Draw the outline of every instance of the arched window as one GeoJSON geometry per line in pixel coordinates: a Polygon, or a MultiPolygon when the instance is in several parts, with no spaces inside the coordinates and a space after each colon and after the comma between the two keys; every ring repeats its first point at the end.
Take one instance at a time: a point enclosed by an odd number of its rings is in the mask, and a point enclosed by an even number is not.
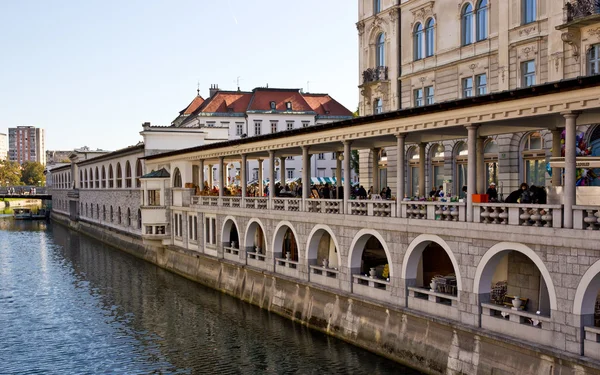
{"type": "Polygon", "coordinates": [[[99,181],[100,177],[99,174],[99,170],[97,166],[95,169],[95,178],[94,182],[95,188],[99,188],[99,181]]]}
{"type": "Polygon", "coordinates": [[[80,170],[80,174],[79,187],[81,189],[83,188],[84,180],[83,170],[80,170]]]}
{"type": "Polygon", "coordinates": [[[137,228],[140,229],[142,228],[142,216],[141,211],[142,210],[138,209],[137,218],[137,228]]]}
{"type": "Polygon", "coordinates": [[[532,132],[525,135],[522,149],[523,167],[523,181],[527,183],[528,185],[545,186],[546,172],[545,152],[543,149],[543,138],[541,132],[532,132]]]}
{"type": "Polygon", "coordinates": [[[139,188],[141,187],[141,183],[140,178],[142,177],[143,173],[142,165],[141,160],[138,159],[136,165],[136,187],[139,188]]]}
{"type": "Polygon", "coordinates": [[[88,189],[88,173],[87,168],[84,172],[84,188],[88,189]]]}
{"type": "Polygon", "coordinates": [[[126,187],[127,188],[131,188],[132,186],[132,175],[131,166],[129,161],[126,161],[125,168],[126,187]]]}
{"type": "Polygon", "coordinates": [[[121,188],[123,187],[122,182],[122,176],[123,178],[121,164],[119,163],[117,163],[116,170],[116,186],[117,188],[121,188]]]}
{"type": "Polygon", "coordinates": [[[96,204],[96,218],[99,219],[100,217],[100,213],[99,206],[100,205],[96,204]]]}
{"type": "Polygon", "coordinates": [[[435,48],[434,29],[435,25],[435,21],[432,17],[426,22],[425,33],[425,53],[426,57],[429,57],[434,55],[435,48]]]}
{"type": "Polygon", "coordinates": [[[410,189],[409,194],[412,196],[417,196],[419,192],[419,166],[420,160],[419,151],[418,147],[413,147],[408,151],[407,158],[409,165],[409,181],[410,181],[409,185],[410,189]]]}
{"type": "Polygon", "coordinates": [[[182,186],[182,181],[181,174],[179,168],[175,168],[174,172],[173,183],[173,187],[177,188],[181,188],[182,186]]]}
{"type": "Polygon", "coordinates": [[[106,188],[106,171],[105,166],[102,166],[102,170],[101,181],[102,188],[106,188]]]}
{"type": "Polygon", "coordinates": [[[588,75],[595,75],[600,74],[600,44],[594,44],[589,50],[587,54],[588,75]]]}
{"type": "Polygon", "coordinates": [[[373,111],[374,114],[378,114],[383,113],[383,100],[380,98],[375,98],[373,106],[374,106],[373,111]]]}
{"type": "Polygon", "coordinates": [[[480,0],[477,5],[476,14],[476,40],[481,41],[487,39],[488,35],[488,0],[480,0]]]}
{"type": "Polygon", "coordinates": [[[108,178],[108,186],[109,188],[113,188],[114,186],[114,175],[112,165],[113,164],[109,165],[108,178]]]}
{"type": "Polygon", "coordinates": [[[128,227],[131,226],[131,215],[130,208],[128,208],[127,211],[127,219],[126,223],[128,227]]]}
{"type": "Polygon", "coordinates": [[[102,213],[103,217],[102,220],[105,221],[106,221],[106,208],[104,204],[103,206],[102,213]]]}
{"type": "Polygon", "coordinates": [[[461,33],[462,45],[465,46],[473,43],[473,8],[471,4],[467,3],[463,8],[461,15],[461,24],[462,28],[461,33]]]}
{"type": "Polygon", "coordinates": [[[431,171],[432,175],[432,188],[436,188],[436,189],[440,186],[442,186],[445,179],[444,170],[444,163],[445,149],[442,144],[436,144],[431,146],[431,155],[430,153],[432,169],[431,171]]]}
{"type": "Polygon", "coordinates": [[[94,205],[92,204],[90,204],[90,218],[93,218],[94,216],[94,205]]]}
{"type": "Polygon", "coordinates": [[[113,208],[111,204],[109,212],[110,218],[110,222],[113,222],[114,218],[113,213],[113,208]]]}
{"type": "Polygon", "coordinates": [[[498,175],[498,145],[495,140],[490,139],[485,143],[484,148],[484,157],[486,168],[486,186],[489,186],[492,182],[497,183],[499,182],[498,175]]]}
{"type": "Polygon", "coordinates": [[[467,165],[468,161],[468,150],[467,143],[461,141],[455,148],[456,182],[455,190],[461,198],[466,198],[462,196],[464,195],[462,188],[467,185],[468,181],[467,179],[468,173],[468,169],[467,165]]]}
{"type": "Polygon", "coordinates": [[[423,26],[421,23],[417,23],[414,28],[413,41],[414,60],[419,60],[423,58],[423,54],[424,34],[423,26]]]}
{"type": "Polygon", "coordinates": [[[118,207],[117,212],[117,220],[118,224],[121,224],[122,220],[121,209],[122,208],[118,207]]]}
{"type": "Polygon", "coordinates": [[[377,67],[381,67],[385,66],[385,35],[384,33],[380,33],[377,38],[376,41],[376,63],[377,67]]]}
{"type": "Polygon", "coordinates": [[[89,185],[88,185],[90,189],[93,189],[94,187],[94,177],[93,170],[91,167],[89,170],[89,185]]]}
{"type": "Polygon", "coordinates": [[[373,14],[376,14],[380,13],[381,9],[381,0],[373,0],[373,14]]]}

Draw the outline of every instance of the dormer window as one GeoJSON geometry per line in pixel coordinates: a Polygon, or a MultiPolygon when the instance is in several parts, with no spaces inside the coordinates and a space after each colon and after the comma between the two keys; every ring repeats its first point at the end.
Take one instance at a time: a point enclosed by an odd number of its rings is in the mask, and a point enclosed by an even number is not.
{"type": "Polygon", "coordinates": [[[292,103],[290,102],[286,102],[286,109],[288,110],[292,110],[292,103]]]}
{"type": "Polygon", "coordinates": [[[270,104],[270,106],[271,110],[275,110],[276,108],[276,103],[275,101],[271,101],[270,104]]]}

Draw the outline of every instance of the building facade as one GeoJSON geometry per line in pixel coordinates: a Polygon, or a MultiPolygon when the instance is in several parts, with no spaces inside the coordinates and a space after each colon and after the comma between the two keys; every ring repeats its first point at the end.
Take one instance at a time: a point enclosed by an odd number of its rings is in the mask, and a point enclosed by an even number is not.
{"type": "Polygon", "coordinates": [[[8,158],[8,137],[5,133],[0,133],[0,160],[7,160],[8,158]]]}
{"type": "Polygon", "coordinates": [[[21,164],[27,161],[34,161],[46,165],[45,140],[45,133],[44,129],[33,127],[35,126],[18,126],[15,128],[9,128],[9,149],[8,153],[10,161],[15,161],[21,164]]]}
{"type": "MultiPolygon", "coordinates": [[[[174,127],[194,127],[223,129],[227,131],[229,140],[273,134],[351,118],[352,113],[327,94],[305,93],[298,89],[256,88],[251,91],[232,91],[220,90],[217,85],[211,85],[210,97],[205,100],[198,95],[180,114],[173,122],[174,127]]],[[[336,177],[337,159],[336,153],[322,153],[315,158],[312,165],[313,177],[336,177]]],[[[301,176],[301,163],[291,155],[277,160],[276,179],[295,180],[301,176]]],[[[248,178],[252,181],[259,181],[259,164],[263,161],[253,161],[248,170],[248,178]]],[[[228,168],[230,181],[239,181],[240,166],[236,163],[228,168]]],[[[210,166],[214,178],[211,185],[215,187],[219,170],[217,166],[210,166]]],[[[265,160],[265,169],[270,161],[265,160]]]]}
{"type": "MultiPolygon", "coordinates": [[[[406,108],[416,108],[461,99],[477,101],[477,97],[583,76],[599,74],[600,24],[597,6],[591,1],[522,0],[516,1],[462,1],[458,3],[418,0],[401,1],[363,0],[359,2],[359,38],[361,86],[360,115],[370,115],[406,108]],[[386,76],[374,75],[370,69],[389,72],[386,76]]],[[[548,187],[553,184],[550,173],[546,173],[546,165],[552,155],[553,139],[558,142],[562,128],[541,130],[527,132],[517,127],[512,132],[478,140],[478,151],[487,154],[485,166],[486,183],[502,184],[507,194],[523,182],[548,187]]],[[[411,161],[411,166],[417,168],[421,160],[425,161],[425,174],[408,173],[408,196],[422,196],[433,187],[439,187],[446,180],[453,192],[460,191],[465,184],[466,143],[464,139],[454,139],[433,144],[427,142],[406,152],[411,161]]],[[[361,153],[361,181],[365,184],[394,185],[395,177],[387,173],[387,165],[396,163],[397,157],[394,150],[388,150],[378,172],[371,170],[367,161],[374,156],[372,151],[361,153]]],[[[593,155],[600,155],[600,147],[595,145],[588,127],[580,127],[577,132],[593,155]]],[[[559,147],[554,147],[556,157],[559,147]]]]}

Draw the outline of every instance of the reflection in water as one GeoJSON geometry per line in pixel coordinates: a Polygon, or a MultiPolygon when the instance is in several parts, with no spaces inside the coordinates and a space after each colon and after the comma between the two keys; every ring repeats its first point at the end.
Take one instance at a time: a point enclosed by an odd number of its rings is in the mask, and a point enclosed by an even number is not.
{"type": "Polygon", "coordinates": [[[23,222],[0,219],[0,353],[0,373],[16,374],[45,373],[70,374],[140,374],[157,373],[280,374],[365,373],[369,374],[416,373],[397,364],[322,334],[311,331],[288,320],[187,280],[57,225],[47,225],[42,222],[23,222]]]}

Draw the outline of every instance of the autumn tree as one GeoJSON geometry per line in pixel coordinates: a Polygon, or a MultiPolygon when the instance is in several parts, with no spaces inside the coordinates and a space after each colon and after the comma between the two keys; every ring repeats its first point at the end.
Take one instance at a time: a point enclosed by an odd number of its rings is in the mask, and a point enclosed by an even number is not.
{"type": "Polygon", "coordinates": [[[23,163],[22,168],[21,178],[21,182],[26,185],[33,185],[35,186],[39,184],[45,185],[44,167],[41,163],[33,161],[28,161],[23,163]]]}
{"type": "Polygon", "coordinates": [[[16,162],[7,160],[0,160],[0,184],[6,186],[13,186],[21,184],[21,169],[20,165],[16,162]]]}

